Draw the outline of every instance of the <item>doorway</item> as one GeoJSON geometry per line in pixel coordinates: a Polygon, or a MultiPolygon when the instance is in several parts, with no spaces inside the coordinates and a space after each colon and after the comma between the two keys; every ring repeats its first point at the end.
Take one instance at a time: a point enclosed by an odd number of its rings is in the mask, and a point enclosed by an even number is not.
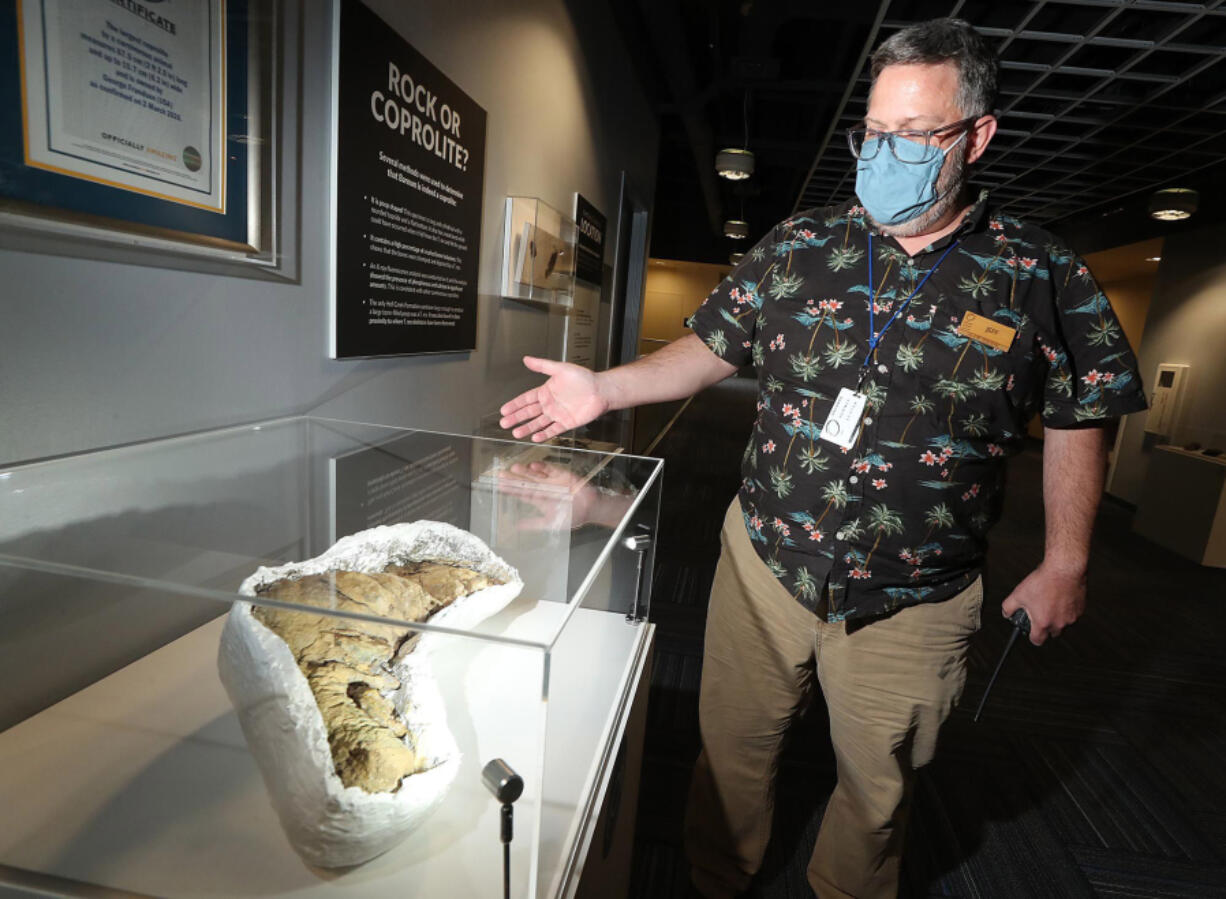
{"type": "Polygon", "coordinates": [[[609,329],[602,369],[632,361],[638,357],[638,343],[643,311],[643,300],[649,238],[649,210],[623,170],[621,177],[615,235],[613,278],[608,317],[609,329]]]}

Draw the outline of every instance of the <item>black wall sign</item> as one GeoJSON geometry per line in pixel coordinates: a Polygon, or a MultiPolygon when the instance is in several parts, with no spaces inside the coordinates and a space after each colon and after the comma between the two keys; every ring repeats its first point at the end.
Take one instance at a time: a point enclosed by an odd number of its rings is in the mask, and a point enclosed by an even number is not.
{"type": "Polygon", "coordinates": [[[355,0],[341,0],[338,5],[339,47],[335,87],[337,99],[336,265],[333,301],[334,326],[332,352],[336,358],[462,351],[476,347],[477,287],[486,123],[486,112],[369,9],[355,0]]]}
{"type": "Polygon", "coordinates": [[[599,286],[602,282],[604,250],[604,238],[607,221],[604,215],[581,195],[575,193],[575,217],[577,229],[576,277],[599,286]]]}

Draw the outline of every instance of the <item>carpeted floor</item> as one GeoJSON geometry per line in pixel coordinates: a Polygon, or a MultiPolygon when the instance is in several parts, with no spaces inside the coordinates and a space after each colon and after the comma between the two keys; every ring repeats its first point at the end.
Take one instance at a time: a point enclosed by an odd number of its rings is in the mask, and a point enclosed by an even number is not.
{"type": "MultiPolygon", "coordinates": [[[[1089,610],[1077,625],[1040,649],[1019,641],[978,725],[970,719],[1010,628],[998,617],[1000,601],[1042,557],[1041,448],[1038,444],[1011,462],[1004,518],[992,533],[983,628],[972,647],[970,676],[964,698],[945,729],[937,759],[919,776],[901,897],[1226,897],[1226,571],[1202,568],[1130,533],[1131,510],[1108,499],[1099,515],[1091,565],[1089,610]]],[[[736,378],[700,394],[654,451],[667,461],[651,616],[658,625],[632,887],[633,897],[685,897],[687,867],[681,847],[681,826],[691,765],[698,751],[697,700],[707,596],[718,552],[718,528],[739,481],[739,460],[754,414],[755,382],[736,378]]],[[[781,766],[774,836],[749,896],[765,899],[811,896],[803,872],[835,773],[820,698],[792,735],[781,766]]]]}

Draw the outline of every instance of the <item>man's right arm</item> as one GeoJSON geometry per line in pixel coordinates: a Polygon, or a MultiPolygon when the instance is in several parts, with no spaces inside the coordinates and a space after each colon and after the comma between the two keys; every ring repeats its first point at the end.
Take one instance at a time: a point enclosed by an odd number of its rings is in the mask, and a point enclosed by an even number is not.
{"type": "Polygon", "coordinates": [[[711,352],[698,336],[690,334],[637,361],[598,373],[572,364],[525,356],[525,366],[550,377],[543,385],[525,392],[502,406],[500,427],[513,429],[512,434],[517,439],[532,435],[533,442],[540,442],[587,423],[607,411],[688,397],[734,373],[737,368],[711,352]]]}

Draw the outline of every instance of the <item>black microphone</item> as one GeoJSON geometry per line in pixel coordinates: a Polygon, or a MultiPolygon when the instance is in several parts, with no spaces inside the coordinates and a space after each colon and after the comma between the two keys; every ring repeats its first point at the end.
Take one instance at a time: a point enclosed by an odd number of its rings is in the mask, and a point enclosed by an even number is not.
{"type": "Polygon", "coordinates": [[[482,780],[488,790],[492,793],[495,798],[504,803],[513,803],[522,795],[524,784],[522,778],[503,760],[499,758],[493,760],[486,764],[482,772],[482,780]]]}
{"type": "Polygon", "coordinates": [[[513,802],[521,796],[524,788],[524,781],[504,760],[497,758],[486,764],[482,771],[482,780],[485,786],[498,801],[502,803],[500,819],[500,838],[503,845],[503,891],[504,899],[510,899],[510,844],[513,838],[513,802]]]}

